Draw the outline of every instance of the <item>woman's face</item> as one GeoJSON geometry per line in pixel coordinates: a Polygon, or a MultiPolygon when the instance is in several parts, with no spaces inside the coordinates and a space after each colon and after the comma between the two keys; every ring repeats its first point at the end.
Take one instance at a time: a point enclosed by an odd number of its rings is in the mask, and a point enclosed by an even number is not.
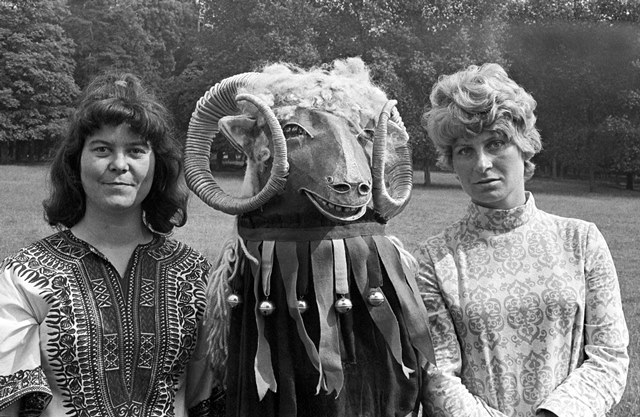
{"type": "Polygon", "coordinates": [[[132,212],[136,214],[141,213],[141,204],[148,194],[153,181],[155,164],[155,157],[149,143],[131,130],[128,125],[123,124],[116,126],[105,125],[86,139],[82,150],[80,167],[82,184],[86,197],[86,205],[87,213],[91,210],[95,213],[123,215],[132,212]]]}
{"type": "Polygon", "coordinates": [[[525,203],[524,172],[524,159],[522,153],[513,141],[507,141],[500,133],[487,131],[469,139],[459,139],[454,142],[452,152],[452,160],[453,168],[458,177],[463,189],[471,198],[473,202],[481,206],[496,209],[509,209],[525,203]]]}

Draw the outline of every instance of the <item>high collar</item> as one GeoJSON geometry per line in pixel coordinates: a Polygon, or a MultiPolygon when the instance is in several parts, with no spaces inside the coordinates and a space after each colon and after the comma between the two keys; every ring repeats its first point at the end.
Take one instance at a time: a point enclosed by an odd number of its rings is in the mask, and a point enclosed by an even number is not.
{"type": "Polygon", "coordinates": [[[527,223],[534,215],[536,211],[536,207],[534,197],[530,192],[525,192],[526,200],[525,204],[509,209],[492,209],[480,206],[474,203],[470,203],[467,210],[467,220],[474,228],[494,231],[505,232],[519,227],[527,223]]]}

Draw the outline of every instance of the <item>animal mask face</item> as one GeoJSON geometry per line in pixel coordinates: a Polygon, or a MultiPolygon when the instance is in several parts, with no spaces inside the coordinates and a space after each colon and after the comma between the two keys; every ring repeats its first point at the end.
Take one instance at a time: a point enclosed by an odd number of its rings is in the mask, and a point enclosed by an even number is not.
{"type": "Polygon", "coordinates": [[[241,214],[261,208],[265,210],[276,206],[279,213],[304,214],[313,210],[334,221],[349,222],[361,218],[369,206],[385,220],[398,213],[408,201],[411,185],[411,167],[407,145],[408,136],[397,113],[389,120],[396,102],[388,102],[377,119],[364,122],[348,120],[341,112],[305,106],[296,107],[288,103],[284,112],[254,96],[243,94],[242,99],[249,100],[259,109],[259,113],[249,112],[241,114],[238,106],[230,101],[242,81],[242,88],[251,81],[248,74],[243,74],[216,85],[200,101],[192,119],[188,136],[185,166],[188,182],[194,191],[210,205],[230,214],[241,214]],[[202,164],[203,160],[197,161],[194,150],[209,151],[211,138],[218,130],[247,155],[247,169],[245,180],[245,200],[236,200],[220,190],[213,178],[192,169],[193,164],[202,164]],[[215,194],[218,198],[205,199],[215,194]],[[217,116],[226,112],[232,114],[217,116]]]}

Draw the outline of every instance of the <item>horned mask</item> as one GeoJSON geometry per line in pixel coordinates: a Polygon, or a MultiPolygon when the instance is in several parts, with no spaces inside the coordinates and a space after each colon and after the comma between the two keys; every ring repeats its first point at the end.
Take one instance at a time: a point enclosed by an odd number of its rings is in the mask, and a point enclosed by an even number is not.
{"type": "MultiPolygon", "coordinates": [[[[235,322],[255,333],[255,338],[235,339],[235,356],[255,351],[255,366],[249,379],[237,377],[242,381],[255,380],[260,400],[270,391],[277,392],[278,370],[271,360],[271,353],[280,342],[276,339],[268,340],[270,332],[265,329],[280,322],[294,322],[296,336],[318,376],[317,390],[340,393],[343,383],[342,357],[339,350],[341,335],[349,332],[347,323],[340,331],[339,316],[357,299],[358,312],[381,334],[393,359],[407,378],[417,368],[433,358],[426,322],[426,311],[417,293],[415,279],[406,259],[413,258],[383,232],[385,223],[403,210],[409,200],[412,184],[412,171],[407,132],[393,101],[372,84],[361,60],[352,59],[338,64],[340,71],[298,71],[283,65],[275,65],[260,73],[243,73],[223,80],[213,87],[198,101],[189,126],[185,156],[185,172],[188,185],[210,207],[237,216],[240,251],[236,246],[233,256],[222,257],[235,265],[220,266],[219,271],[229,271],[228,276],[213,278],[209,288],[211,321],[219,327],[210,333],[209,339],[224,344],[229,328],[218,333],[220,323],[228,323],[229,315],[236,314],[235,322]],[[223,134],[235,148],[246,156],[247,166],[241,196],[232,196],[219,186],[208,166],[212,141],[217,134],[223,134]],[[411,368],[405,363],[407,351],[414,348],[421,353],[411,368]],[[394,308],[384,302],[386,295],[400,302],[394,308]],[[227,299],[236,313],[229,313],[227,299]],[[302,314],[319,320],[303,319],[302,314]],[[407,329],[406,343],[403,334],[402,329],[407,329]]],[[[235,361],[232,373],[242,374],[245,361],[235,361]]],[[[228,349],[223,345],[214,356],[228,349]]]]}
{"type": "MultiPolygon", "coordinates": [[[[211,207],[229,214],[239,215],[259,209],[303,214],[316,211],[335,222],[350,222],[362,218],[369,206],[384,222],[398,214],[408,202],[412,183],[412,173],[407,133],[393,101],[358,103],[350,92],[324,90],[338,97],[303,97],[304,88],[274,90],[280,80],[271,81],[268,75],[257,73],[245,73],[224,80],[208,91],[198,102],[190,124],[187,142],[185,169],[187,181],[194,192],[211,207]],[[248,168],[244,197],[235,197],[222,190],[209,170],[209,157],[213,138],[219,132],[223,133],[233,146],[246,155],[248,168]]],[[[292,83],[309,81],[301,77],[298,81],[292,73],[292,83]]]]}

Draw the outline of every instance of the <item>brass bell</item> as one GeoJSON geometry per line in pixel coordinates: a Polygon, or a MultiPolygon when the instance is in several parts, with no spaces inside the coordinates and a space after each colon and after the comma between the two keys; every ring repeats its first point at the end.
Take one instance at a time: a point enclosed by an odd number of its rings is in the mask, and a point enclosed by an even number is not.
{"type": "Polygon", "coordinates": [[[377,289],[371,289],[367,297],[369,304],[373,306],[378,306],[385,302],[385,297],[382,291],[381,290],[376,288],[377,289]]]}
{"type": "Polygon", "coordinates": [[[296,305],[298,310],[301,314],[306,312],[308,310],[309,306],[307,302],[303,299],[298,299],[297,301],[297,305],[296,305]]]}
{"type": "Polygon", "coordinates": [[[241,297],[237,294],[233,293],[227,297],[227,302],[230,307],[233,308],[237,306],[242,303],[241,297]]]}
{"type": "Polygon", "coordinates": [[[343,296],[337,300],[334,305],[336,310],[338,312],[343,314],[349,312],[352,308],[352,304],[351,300],[343,296]]]}
{"type": "Polygon", "coordinates": [[[262,300],[259,306],[259,310],[263,316],[267,316],[272,314],[275,310],[275,306],[272,301],[266,300],[262,300]]]}

